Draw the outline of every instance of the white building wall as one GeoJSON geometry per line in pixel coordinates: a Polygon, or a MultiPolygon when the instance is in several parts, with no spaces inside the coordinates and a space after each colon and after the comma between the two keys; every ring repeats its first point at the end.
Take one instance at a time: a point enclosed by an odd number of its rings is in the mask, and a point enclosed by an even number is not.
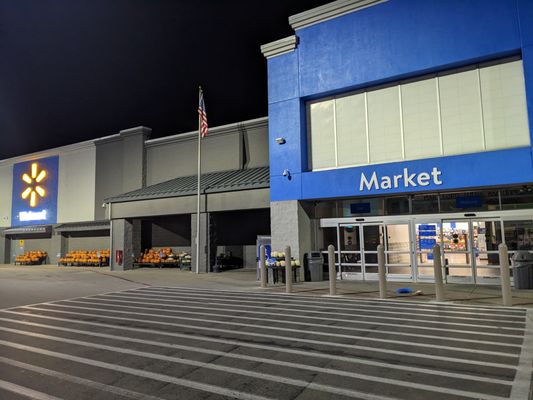
{"type": "Polygon", "coordinates": [[[95,197],[96,177],[96,154],[95,145],[90,146],[60,154],[59,161],[58,206],[57,223],[64,223],[95,220],[95,206],[94,201],[95,197]]]}
{"type": "Polygon", "coordinates": [[[4,165],[0,164],[0,227],[11,227],[11,216],[12,192],[13,178],[12,174],[13,168],[12,164],[4,165]]]}

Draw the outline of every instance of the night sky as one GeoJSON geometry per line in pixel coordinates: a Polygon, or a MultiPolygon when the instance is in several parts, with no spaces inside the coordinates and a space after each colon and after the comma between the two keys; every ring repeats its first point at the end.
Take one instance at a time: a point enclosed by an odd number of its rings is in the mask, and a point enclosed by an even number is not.
{"type": "Polygon", "coordinates": [[[267,115],[267,86],[266,61],[260,51],[260,45],[294,34],[288,23],[288,16],[331,2],[328,0],[271,0],[267,1],[221,0],[194,1],[182,0],[0,0],[0,159],[7,158],[116,133],[120,130],[140,125],[152,127],[152,138],[196,130],[197,126],[198,84],[204,88],[209,125],[214,126],[260,117],[267,115]]]}

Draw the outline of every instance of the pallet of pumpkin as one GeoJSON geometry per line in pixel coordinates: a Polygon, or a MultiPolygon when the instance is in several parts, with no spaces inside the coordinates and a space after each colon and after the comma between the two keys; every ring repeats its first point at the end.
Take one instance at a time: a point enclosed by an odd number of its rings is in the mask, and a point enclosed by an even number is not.
{"type": "Polygon", "coordinates": [[[78,250],[69,252],[63,257],[59,259],[59,264],[65,266],[109,266],[110,249],[106,249],[104,250],[78,250]]]}
{"type": "Polygon", "coordinates": [[[39,265],[44,264],[48,255],[46,251],[29,251],[21,255],[16,256],[15,261],[15,265],[39,265]]]}
{"type": "Polygon", "coordinates": [[[161,267],[180,267],[188,261],[190,267],[190,255],[184,252],[176,254],[174,254],[171,248],[163,248],[159,249],[153,248],[151,249],[146,249],[144,253],[136,260],[136,266],[143,267],[154,267],[152,266],[161,267]]]}

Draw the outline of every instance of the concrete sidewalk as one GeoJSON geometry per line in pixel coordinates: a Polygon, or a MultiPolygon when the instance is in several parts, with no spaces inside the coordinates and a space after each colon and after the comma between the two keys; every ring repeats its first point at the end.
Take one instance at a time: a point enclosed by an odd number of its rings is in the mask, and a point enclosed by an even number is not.
{"type": "MultiPolygon", "coordinates": [[[[227,271],[222,273],[196,274],[176,269],[143,268],[121,272],[113,272],[106,268],[80,267],[59,267],[50,265],[36,266],[24,266],[0,265],[0,297],[4,298],[0,305],[7,307],[13,303],[8,297],[29,295],[28,301],[20,300],[16,304],[28,304],[36,302],[122,290],[143,286],[181,286],[225,290],[285,292],[285,285],[272,285],[265,289],[260,289],[255,269],[244,269],[227,271]]],[[[452,303],[498,306],[502,305],[500,286],[460,284],[446,284],[445,289],[446,301],[452,303]]],[[[400,282],[388,282],[388,299],[428,302],[434,301],[434,285],[426,283],[400,282]],[[421,290],[421,295],[396,295],[396,288],[408,287],[416,291],[421,290]]],[[[345,281],[337,281],[337,292],[339,296],[357,298],[379,298],[378,282],[345,281]]],[[[323,296],[328,294],[329,281],[295,283],[293,287],[295,293],[313,296],[323,296]]],[[[533,309],[533,290],[512,290],[513,305],[533,309]]]]}

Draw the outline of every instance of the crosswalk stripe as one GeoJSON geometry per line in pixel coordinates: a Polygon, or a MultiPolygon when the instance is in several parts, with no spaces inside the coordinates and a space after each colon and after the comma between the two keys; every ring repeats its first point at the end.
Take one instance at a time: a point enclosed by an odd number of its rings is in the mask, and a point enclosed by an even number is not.
{"type": "MultiPolygon", "coordinates": [[[[282,320],[277,320],[260,317],[247,317],[231,314],[203,313],[192,312],[183,310],[184,306],[180,304],[174,305],[155,303],[149,303],[137,301],[116,300],[116,299],[109,300],[97,298],[84,298],[76,300],[67,300],[64,302],[73,303],[78,303],[98,305],[104,305],[125,308],[132,308],[146,310],[156,310],[156,307],[146,307],[137,305],[133,306],[126,306],[114,304],[114,303],[137,304],[160,306],[168,307],[159,311],[166,311],[179,313],[198,314],[232,318],[283,323],[291,325],[300,325],[339,329],[340,330],[365,332],[386,334],[391,332],[375,329],[348,327],[337,325],[330,325],[305,322],[282,320]],[[170,307],[177,310],[167,309],[170,307]]],[[[395,331],[394,336],[405,336],[409,338],[416,337],[430,339],[437,339],[465,343],[471,343],[493,345],[515,349],[521,349],[522,345],[495,341],[488,341],[464,338],[446,337],[439,335],[430,335],[408,332],[403,332],[395,331]]],[[[276,316],[315,320],[354,323],[354,320],[331,318],[295,316],[291,314],[276,313],[276,316]]],[[[272,315],[272,313],[243,310],[231,309],[220,310],[226,312],[235,312],[258,315],[272,315]]],[[[186,308],[193,310],[209,310],[214,311],[212,307],[191,306],[187,304],[186,308]]],[[[61,305],[64,301],[52,303],[61,305]]]]}
{"type": "MultiPolygon", "coordinates": [[[[465,310],[458,311],[445,308],[430,310],[418,309],[410,304],[408,305],[401,305],[392,309],[397,310],[405,310],[417,315],[434,315],[435,311],[439,317],[443,314],[453,314],[485,317],[486,316],[495,317],[500,316],[506,318],[522,320],[524,316],[523,312],[516,315],[506,312],[506,314],[485,312],[481,313],[474,313],[465,310]]],[[[323,305],[323,301],[321,302],[314,297],[307,296],[306,298],[285,295],[281,298],[269,295],[264,296],[236,295],[229,294],[220,295],[216,298],[227,298],[261,300],[265,301],[280,300],[284,302],[284,304],[289,303],[292,305],[302,304],[323,305]]],[[[191,294],[191,291],[171,291],[165,290],[155,287],[151,287],[138,290],[129,290],[121,293],[164,293],[169,296],[173,294],[182,296],[191,294]]],[[[358,309],[365,308],[369,310],[380,309],[385,309],[390,310],[391,308],[388,304],[384,304],[376,301],[372,304],[358,303],[358,309]]],[[[334,304],[338,306],[338,309],[353,309],[354,304],[348,304],[341,302],[337,302],[328,299],[328,304],[334,304]],[[341,307],[346,305],[350,305],[352,307],[341,307]]],[[[208,292],[203,291],[204,295],[207,293],[216,297],[216,293],[208,292]]],[[[451,316],[449,318],[459,318],[451,316]]],[[[478,318],[481,320],[485,318],[478,318]]]]}
{"type": "Polygon", "coordinates": [[[21,396],[29,398],[35,400],[63,400],[61,398],[43,393],[29,388],[25,387],[9,382],[0,379],[0,388],[10,392],[15,393],[21,396]]]}
{"type": "MultiPolygon", "coordinates": [[[[484,328],[494,328],[494,325],[488,325],[466,322],[467,319],[462,317],[458,318],[455,317],[451,318],[446,317],[446,319],[458,319],[465,320],[465,322],[453,322],[447,321],[443,322],[437,321],[433,321],[422,318],[412,318],[384,316],[375,314],[387,314],[398,315],[399,313],[392,312],[372,311],[367,312],[372,314],[365,314],[355,310],[351,313],[342,313],[332,312],[331,307],[325,306],[316,306],[299,305],[299,307],[303,307],[310,310],[306,310],[289,308],[290,304],[282,303],[269,303],[269,309],[290,310],[294,312],[316,312],[315,309],[328,310],[326,314],[333,315],[348,315],[354,317],[365,318],[369,319],[394,320],[406,321],[436,325],[447,325],[471,327],[484,328]],[[286,307],[271,307],[272,304],[286,307]]],[[[175,302],[177,299],[164,299],[158,298],[164,296],[145,295],[121,293],[114,295],[99,296],[102,297],[111,297],[144,299],[148,298],[156,299],[163,302],[175,302]]],[[[524,328],[524,322],[513,321],[485,320],[481,322],[491,322],[504,323],[518,326],[514,327],[504,326],[498,326],[498,329],[511,331],[524,328]]],[[[245,306],[241,303],[249,303],[258,304],[251,301],[233,300],[225,300],[222,302],[237,303],[241,306],[245,306]]],[[[213,299],[213,297],[193,296],[196,299],[213,299]]],[[[251,307],[260,308],[257,305],[251,307]]],[[[220,304],[221,300],[216,302],[220,304]]]]}
{"type": "MultiPolygon", "coordinates": [[[[327,342],[302,338],[282,337],[283,340],[296,342],[331,346],[336,347],[370,351],[377,353],[392,354],[408,357],[423,358],[450,362],[462,364],[467,364],[491,367],[514,369],[517,367],[511,364],[497,363],[449,357],[423,354],[403,351],[378,348],[348,344],[331,342],[327,342]]],[[[101,318],[132,321],[178,327],[217,332],[235,334],[235,330],[208,327],[186,324],[181,324],[169,322],[120,317],[70,311],[58,310],[36,307],[19,307],[31,310],[36,310],[88,316],[101,318]]],[[[248,332],[238,331],[239,335],[255,337],[263,337],[272,340],[273,336],[257,332],[248,332]]],[[[208,323],[213,321],[206,320],[208,323]]]]}
{"type": "Polygon", "coordinates": [[[14,367],[23,369],[59,379],[65,381],[86,386],[91,388],[126,397],[139,400],[164,400],[161,398],[149,395],[144,393],[136,392],[116,386],[109,385],[57,371],[18,361],[0,356],[0,362],[14,367]]]}
{"type": "MultiPolygon", "coordinates": [[[[196,361],[180,357],[170,356],[99,344],[84,341],[49,335],[47,335],[15,329],[0,327],[0,331],[9,332],[63,343],[67,343],[125,354],[194,366],[198,368],[204,368],[229,373],[246,376],[258,379],[282,383],[295,386],[304,387],[308,386],[308,382],[303,380],[283,377],[283,376],[251,371],[222,365],[196,361]]],[[[384,384],[406,386],[415,389],[468,397],[476,396],[477,392],[472,392],[409,382],[381,377],[373,377],[366,375],[322,368],[322,371],[315,370],[315,372],[323,372],[329,374],[336,374],[341,376],[381,383],[384,384]]],[[[338,393],[333,386],[320,384],[321,391],[332,393],[338,393]]],[[[483,394],[486,399],[502,399],[502,396],[494,396],[483,394]]],[[[359,393],[345,389],[345,393],[353,393],[352,396],[356,397],[359,393]]],[[[0,339],[0,343],[5,342],[0,339]]],[[[112,338],[114,338],[110,335],[106,335],[112,338]]]]}
{"type": "MultiPolygon", "coordinates": [[[[456,347],[433,344],[421,343],[415,343],[409,338],[405,340],[396,340],[379,338],[362,335],[347,335],[330,332],[296,329],[265,325],[260,325],[213,320],[208,320],[215,324],[243,326],[296,333],[303,333],[323,336],[343,338],[352,338],[364,341],[371,341],[394,344],[407,345],[417,347],[448,350],[455,351],[462,351],[467,353],[492,355],[501,356],[510,356],[517,357],[516,353],[511,352],[493,351],[473,349],[465,347],[456,347]]],[[[254,318],[231,315],[231,320],[238,319],[253,320],[267,323],[269,322],[310,326],[337,329],[337,326],[329,326],[317,324],[305,323],[295,323],[288,321],[264,318],[254,318]]],[[[140,313],[134,310],[133,314],[158,317],[169,319],[182,319],[205,322],[209,321],[205,319],[184,317],[166,314],[140,313]]],[[[112,307],[140,310],[155,310],[152,308],[137,306],[123,306],[106,303],[102,304],[98,303],[97,305],[112,307]]],[[[179,313],[186,314],[210,316],[214,316],[218,317],[223,316],[228,317],[228,315],[222,315],[214,313],[200,312],[180,310],[179,313]]],[[[105,312],[133,313],[130,311],[123,311],[110,308],[105,308],[105,312]]],[[[84,309],[97,310],[101,308],[93,307],[79,307],[75,305],[71,307],[84,309]]],[[[69,300],[68,303],[95,304],[85,301],[79,301],[69,300]]],[[[54,303],[54,306],[60,306],[64,303],[54,303]]],[[[370,329],[366,331],[372,332],[370,329]]]]}
{"type": "MultiPolygon", "coordinates": [[[[365,365],[399,370],[438,376],[470,380],[479,382],[498,383],[508,385],[511,381],[490,377],[486,377],[423,368],[384,362],[370,360],[363,358],[342,356],[331,354],[321,353],[314,351],[305,351],[278,346],[270,345],[264,345],[229,339],[219,339],[206,336],[196,335],[195,340],[214,343],[244,347],[255,349],[286,353],[301,356],[305,356],[365,365]]],[[[13,311],[5,311],[3,312],[27,317],[33,317],[76,324],[94,326],[157,335],[187,339],[191,338],[189,334],[182,334],[175,332],[167,332],[159,330],[141,328],[129,327],[122,325],[118,325],[50,316],[37,314],[31,314],[13,311]]],[[[13,319],[1,318],[1,320],[23,324],[35,324],[35,323],[13,319]]],[[[54,329],[65,329],[50,325],[54,329]]],[[[45,324],[36,324],[38,326],[45,324]]]]}
{"type": "MultiPolygon", "coordinates": [[[[140,376],[170,383],[203,391],[245,400],[265,400],[269,398],[226,388],[185,379],[172,377],[168,375],[141,370],[87,358],[57,352],[3,340],[0,340],[0,345],[72,361],[140,376]]],[[[370,400],[378,400],[382,399],[393,400],[394,398],[381,395],[374,395],[354,390],[344,389],[326,385],[294,379],[285,378],[277,376],[269,376],[275,378],[275,382],[321,391],[359,399],[370,400]]],[[[163,360],[181,362],[179,358],[131,350],[118,349],[114,347],[94,344],[90,343],[91,347],[116,351],[138,356],[163,360]]],[[[235,368],[204,363],[194,362],[200,368],[202,364],[206,364],[205,368],[215,369],[224,372],[230,372],[234,373],[235,368]]],[[[260,379],[268,379],[269,374],[257,373],[241,370],[244,375],[260,379]]],[[[498,396],[485,397],[488,400],[502,400],[505,398],[498,396]]],[[[62,341],[72,343],[77,341],[57,337],[58,341],[62,341]]],[[[31,334],[36,337],[48,335],[31,334]]]]}
{"type": "MultiPolygon", "coordinates": [[[[454,329],[438,327],[429,327],[418,325],[403,324],[399,325],[398,324],[375,321],[368,322],[364,321],[358,321],[358,324],[374,325],[395,327],[410,328],[418,330],[425,330],[445,332],[483,336],[496,336],[522,339],[523,335],[520,334],[516,335],[510,333],[500,332],[494,333],[479,331],[475,331],[460,329],[454,329]]],[[[290,314],[291,317],[296,318],[319,318],[327,320],[332,320],[331,318],[323,317],[317,317],[313,314],[330,315],[330,313],[323,311],[306,311],[306,315],[290,314]]],[[[155,303],[144,300],[144,304],[151,304],[165,306],[171,306],[176,304],[176,302],[172,302],[172,304],[165,303],[155,303]]],[[[184,304],[197,304],[197,302],[180,299],[179,303],[184,304]]],[[[242,307],[254,309],[265,309],[265,307],[235,305],[242,307]]],[[[218,302],[203,302],[202,304],[206,305],[221,306],[218,302]]],[[[274,307],[268,307],[268,310],[284,310],[295,311],[290,309],[274,307]]],[[[96,297],[84,297],[80,299],[95,300],[100,300],[96,297]]],[[[354,316],[351,314],[341,313],[337,313],[334,315],[349,316],[354,316]]],[[[113,299],[113,296],[107,296],[103,299],[99,299],[102,301],[113,299]]],[[[51,304],[61,303],[62,300],[54,301],[46,303],[51,304]]],[[[232,309],[224,308],[221,310],[236,310],[232,309]]],[[[253,313],[258,313],[255,311],[247,311],[253,313]]]]}
{"type": "MultiPolygon", "coordinates": [[[[524,315],[527,309],[516,307],[506,307],[498,305],[482,306],[484,305],[471,305],[457,304],[448,302],[444,303],[426,302],[415,301],[404,299],[400,300],[387,298],[388,299],[381,299],[377,298],[373,299],[348,297],[343,297],[342,295],[334,296],[325,295],[320,297],[326,298],[333,303],[339,302],[348,304],[361,303],[367,303],[371,305],[378,303],[385,305],[408,305],[414,308],[443,309],[478,310],[495,313],[516,314],[524,315]]],[[[212,293],[235,294],[235,296],[247,295],[251,294],[255,296],[256,294],[249,291],[198,288],[194,287],[185,287],[175,286],[171,287],[165,286],[145,286],[137,288],[124,290],[124,292],[133,290],[137,291],[152,290],[157,289],[172,292],[207,292],[212,293]]],[[[316,296],[297,293],[291,293],[288,297],[286,293],[270,292],[257,293],[257,295],[267,298],[277,298],[285,300],[289,297],[294,297],[300,299],[316,300],[316,296]]]]}

